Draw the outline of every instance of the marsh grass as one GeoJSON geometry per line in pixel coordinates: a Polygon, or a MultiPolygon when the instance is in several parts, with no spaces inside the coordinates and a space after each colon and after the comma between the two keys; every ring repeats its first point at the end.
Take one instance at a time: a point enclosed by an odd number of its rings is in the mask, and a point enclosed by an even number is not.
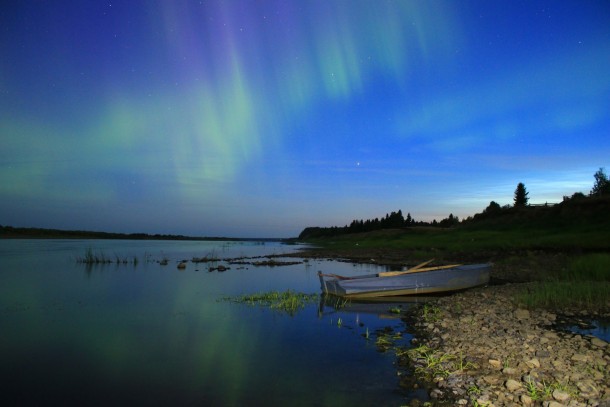
{"type": "Polygon", "coordinates": [[[76,256],[76,262],[81,264],[92,265],[115,264],[132,264],[136,267],[140,260],[135,256],[131,257],[121,257],[115,254],[113,258],[109,256],[102,252],[94,252],[92,248],[88,248],[83,256],[76,256]]]}
{"type": "Polygon", "coordinates": [[[610,259],[610,255],[602,253],[584,255],[571,259],[566,267],[555,275],[547,277],[547,281],[539,282],[523,291],[515,297],[518,303],[529,308],[577,308],[587,310],[594,310],[610,306],[610,259]]]}
{"type": "Polygon", "coordinates": [[[528,308],[550,308],[555,309],[576,308],[584,310],[594,310],[605,307],[609,305],[610,298],[608,294],[610,291],[610,283],[606,282],[582,281],[555,281],[553,282],[539,282],[517,295],[516,299],[518,303],[528,308]]]}
{"type": "Polygon", "coordinates": [[[376,331],[376,337],[375,344],[379,352],[384,352],[388,351],[392,349],[397,350],[396,341],[401,340],[403,337],[401,332],[395,332],[388,328],[376,331]]]}
{"type": "Polygon", "coordinates": [[[562,280],[579,281],[587,280],[590,281],[601,281],[610,282],[610,254],[604,253],[595,253],[577,257],[571,260],[566,270],[561,273],[558,277],[562,280]]]}
{"type": "Polygon", "coordinates": [[[307,294],[295,292],[291,290],[281,292],[279,291],[273,291],[262,293],[223,298],[222,300],[254,306],[261,306],[286,313],[292,316],[305,307],[305,304],[319,302],[319,294],[307,294]]]}

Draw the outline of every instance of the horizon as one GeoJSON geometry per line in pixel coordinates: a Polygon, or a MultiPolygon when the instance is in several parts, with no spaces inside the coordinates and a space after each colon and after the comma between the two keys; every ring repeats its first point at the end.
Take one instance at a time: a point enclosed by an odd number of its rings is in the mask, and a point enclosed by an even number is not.
{"type": "Polygon", "coordinates": [[[307,227],[348,226],[352,220],[373,219],[399,209],[419,221],[441,220],[452,214],[462,219],[483,211],[492,200],[501,205],[511,204],[517,183],[525,183],[532,204],[557,203],[577,192],[590,192],[597,169],[610,167],[610,5],[607,1],[421,1],[244,1],[134,1],[123,4],[104,2],[32,3],[16,1],[0,10],[3,57],[0,73],[0,224],[29,228],[247,238],[293,238],[307,227]]]}

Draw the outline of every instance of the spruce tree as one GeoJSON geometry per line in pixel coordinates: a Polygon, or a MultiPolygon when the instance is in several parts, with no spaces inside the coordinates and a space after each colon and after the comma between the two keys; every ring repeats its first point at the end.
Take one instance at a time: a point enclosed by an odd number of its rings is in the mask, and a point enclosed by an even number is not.
{"type": "Polygon", "coordinates": [[[514,206],[517,207],[522,207],[527,206],[529,200],[528,196],[529,192],[527,192],[524,184],[523,183],[519,183],[514,193],[514,206]]]}
{"type": "Polygon", "coordinates": [[[604,168],[600,168],[594,175],[595,181],[593,188],[590,193],[590,196],[598,196],[608,194],[610,193],[610,181],[605,173],[604,168]]]}

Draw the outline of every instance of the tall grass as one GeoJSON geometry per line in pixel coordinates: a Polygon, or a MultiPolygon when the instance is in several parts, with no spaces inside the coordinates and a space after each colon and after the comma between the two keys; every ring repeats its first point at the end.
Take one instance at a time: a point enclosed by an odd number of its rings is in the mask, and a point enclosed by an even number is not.
{"type": "Polygon", "coordinates": [[[610,307],[610,254],[589,254],[572,259],[564,270],[552,277],[548,281],[540,282],[517,295],[517,302],[529,308],[574,308],[586,310],[593,310],[610,307]]]}
{"type": "Polygon", "coordinates": [[[540,282],[517,295],[516,299],[519,304],[528,308],[570,309],[591,310],[595,310],[610,306],[610,283],[606,282],[580,281],[555,281],[553,282],[540,282]]]}
{"type": "Polygon", "coordinates": [[[570,262],[566,270],[560,274],[559,278],[562,280],[577,281],[583,281],[587,280],[592,281],[610,281],[610,254],[600,253],[595,253],[577,257],[570,262]]]}
{"type": "Polygon", "coordinates": [[[89,265],[98,265],[115,263],[118,264],[133,264],[135,267],[139,262],[138,258],[134,255],[132,258],[126,257],[120,258],[116,253],[113,259],[102,252],[94,252],[92,248],[88,248],[85,252],[84,256],[80,256],[76,257],[76,262],[79,263],[89,265]]]}

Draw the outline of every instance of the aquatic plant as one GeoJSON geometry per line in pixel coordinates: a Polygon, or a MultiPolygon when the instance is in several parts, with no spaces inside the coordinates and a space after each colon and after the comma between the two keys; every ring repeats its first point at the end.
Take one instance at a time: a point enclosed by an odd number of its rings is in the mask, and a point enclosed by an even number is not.
{"type": "Polygon", "coordinates": [[[393,348],[396,349],[395,342],[398,340],[402,339],[402,332],[394,332],[388,327],[383,330],[377,331],[376,334],[377,335],[375,344],[380,352],[385,352],[393,348]]]}
{"type": "Polygon", "coordinates": [[[389,311],[387,312],[395,314],[400,314],[402,311],[400,307],[393,307],[387,310],[389,311]]]}
{"type": "Polygon", "coordinates": [[[292,316],[305,307],[306,304],[319,301],[319,294],[308,294],[296,292],[289,290],[281,292],[277,291],[231,297],[226,297],[221,300],[227,301],[255,306],[263,306],[272,309],[284,312],[292,316]]]}
{"type": "Polygon", "coordinates": [[[321,295],[323,296],[322,300],[324,304],[332,307],[338,310],[345,308],[347,305],[351,303],[350,299],[329,294],[325,293],[321,295]]]}
{"type": "Polygon", "coordinates": [[[116,253],[114,256],[114,260],[102,252],[94,252],[92,248],[87,248],[85,252],[84,256],[76,256],[76,262],[81,264],[92,265],[113,264],[111,263],[120,264],[130,264],[137,265],[139,261],[136,256],[131,257],[125,257],[121,258],[116,253]]]}

